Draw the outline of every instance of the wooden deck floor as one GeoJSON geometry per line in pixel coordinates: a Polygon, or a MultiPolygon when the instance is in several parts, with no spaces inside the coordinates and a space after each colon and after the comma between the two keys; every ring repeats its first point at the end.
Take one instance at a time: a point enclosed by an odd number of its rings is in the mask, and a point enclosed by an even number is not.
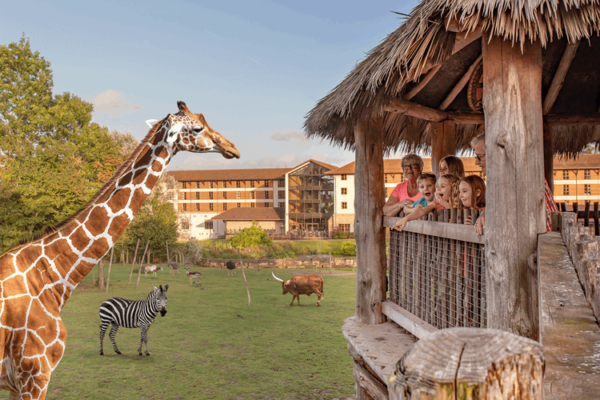
{"type": "Polygon", "coordinates": [[[562,239],[558,233],[551,232],[539,236],[541,296],[542,320],[542,342],[545,351],[546,365],[544,384],[544,396],[545,400],[580,399],[600,399],[600,330],[591,308],[586,299],[572,263],[562,239]]]}

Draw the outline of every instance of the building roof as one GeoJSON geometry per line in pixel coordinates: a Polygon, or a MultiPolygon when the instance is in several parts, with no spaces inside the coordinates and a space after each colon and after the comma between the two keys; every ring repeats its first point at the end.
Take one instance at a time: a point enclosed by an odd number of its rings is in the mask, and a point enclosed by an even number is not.
{"type": "Polygon", "coordinates": [[[554,169],[600,169],[600,154],[582,154],[575,158],[576,159],[570,158],[564,158],[554,157],[554,169]]]}
{"type": "MultiPolygon", "coordinates": [[[[403,171],[401,167],[401,159],[384,159],[384,173],[402,173],[403,171]]],[[[339,168],[328,172],[327,175],[353,175],[355,172],[355,162],[352,162],[339,168]]],[[[461,157],[465,168],[465,172],[478,172],[482,169],[475,164],[475,157],[461,157]]],[[[423,172],[432,172],[431,162],[431,158],[423,158],[424,164],[423,172]]]]}
{"type": "MultiPolygon", "coordinates": [[[[307,136],[322,138],[345,148],[354,148],[354,129],[358,122],[374,115],[384,115],[384,125],[381,139],[386,151],[398,150],[413,152],[428,149],[431,145],[431,122],[403,113],[383,112],[392,100],[402,99],[437,110],[464,75],[469,78],[469,68],[474,68],[482,53],[482,33],[500,36],[518,46],[528,42],[539,41],[543,47],[542,92],[547,93],[567,43],[581,42],[550,114],[598,113],[600,99],[597,95],[600,78],[594,70],[600,61],[600,36],[600,6],[596,0],[527,0],[517,1],[495,0],[422,0],[412,11],[401,26],[370,51],[360,63],[307,114],[304,127],[307,136]],[[421,82],[423,88],[411,97],[405,96],[421,82]]],[[[551,126],[555,151],[566,155],[581,152],[588,142],[600,143],[592,125],[551,126]]],[[[470,140],[483,128],[479,123],[457,124],[456,139],[457,149],[468,149],[470,140]]],[[[442,111],[456,113],[473,112],[469,104],[467,84],[442,111]]]]}
{"type": "Polygon", "coordinates": [[[235,221],[283,221],[285,218],[285,209],[283,208],[262,207],[258,208],[242,207],[244,208],[234,208],[226,211],[211,218],[212,220],[235,221]]]}
{"type": "Polygon", "coordinates": [[[266,180],[283,179],[285,174],[293,168],[266,168],[264,169],[241,169],[219,170],[200,170],[168,171],[167,174],[171,175],[178,181],[222,181],[245,180],[266,180]]]}

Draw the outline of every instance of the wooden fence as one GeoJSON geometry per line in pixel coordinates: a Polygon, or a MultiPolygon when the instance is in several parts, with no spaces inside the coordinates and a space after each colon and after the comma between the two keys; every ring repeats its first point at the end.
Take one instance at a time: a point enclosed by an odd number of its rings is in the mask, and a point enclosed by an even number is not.
{"type": "MultiPolygon", "coordinates": [[[[473,226],[462,224],[469,216],[473,222],[477,219],[477,210],[443,210],[438,214],[430,214],[427,221],[420,220],[409,222],[402,232],[391,230],[390,234],[389,269],[389,285],[390,299],[384,307],[384,313],[414,334],[405,324],[418,325],[426,329],[416,329],[416,337],[425,336],[435,330],[456,327],[487,327],[484,241],[483,237],[476,234],[473,226]]],[[[386,217],[384,223],[385,227],[391,227],[401,218],[392,218],[386,217]]]]}
{"type": "Polygon", "coordinates": [[[592,207],[591,203],[588,199],[583,205],[583,209],[579,206],[578,202],[573,202],[572,207],[568,207],[566,201],[559,204],[561,212],[571,211],[575,213],[577,217],[578,224],[581,224],[586,227],[590,227],[594,228],[588,233],[596,236],[600,236],[600,215],[599,202],[594,202],[592,207]]]}

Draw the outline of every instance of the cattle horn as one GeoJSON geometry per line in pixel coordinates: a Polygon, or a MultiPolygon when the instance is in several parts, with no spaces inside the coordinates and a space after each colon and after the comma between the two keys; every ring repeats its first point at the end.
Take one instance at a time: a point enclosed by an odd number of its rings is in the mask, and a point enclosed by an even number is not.
{"type": "Polygon", "coordinates": [[[272,273],[273,277],[277,280],[283,282],[283,280],[279,278],[276,277],[272,271],[272,273]]]}

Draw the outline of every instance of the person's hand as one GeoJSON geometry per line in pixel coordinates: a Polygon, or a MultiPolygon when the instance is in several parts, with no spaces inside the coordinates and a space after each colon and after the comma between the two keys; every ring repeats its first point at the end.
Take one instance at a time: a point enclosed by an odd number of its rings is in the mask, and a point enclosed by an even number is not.
{"type": "Polygon", "coordinates": [[[407,206],[412,206],[413,202],[411,199],[406,199],[399,203],[400,205],[400,209],[402,209],[407,206]]]}
{"type": "Polygon", "coordinates": [[[391,229],[399,231],[402,231],[408,222],[406,218],[403,218],[395,224],[391,229]]]}
{"type": "Polygon", "coordinates": [[[423,205],[419,203],[420,204],[418,204],[413,207],[415,211],[416,210],[424,207],[423,205]]]}
{"type": "Polygon", "coordinates": [[[485,223],[485,210],[483,210],[480,215],[475,224],[475,230],[478,235],[483,235],[483,231],[485,223]]]}
{"type": "Polygon", "coordinates": [[[472,225],[471,215],[470,217],[470,215],[466,217],[463,223],[467,225],[472,225]]]}
{"type": "Polygon", "coordinates": [[[448,209],[452,208],[452,204],[449,202],[448,202],[441,198],[441,197],[438,193],[437,195],[436,193],[435,198],[438,204],[442,206],[444,209],[448,209]]]}

